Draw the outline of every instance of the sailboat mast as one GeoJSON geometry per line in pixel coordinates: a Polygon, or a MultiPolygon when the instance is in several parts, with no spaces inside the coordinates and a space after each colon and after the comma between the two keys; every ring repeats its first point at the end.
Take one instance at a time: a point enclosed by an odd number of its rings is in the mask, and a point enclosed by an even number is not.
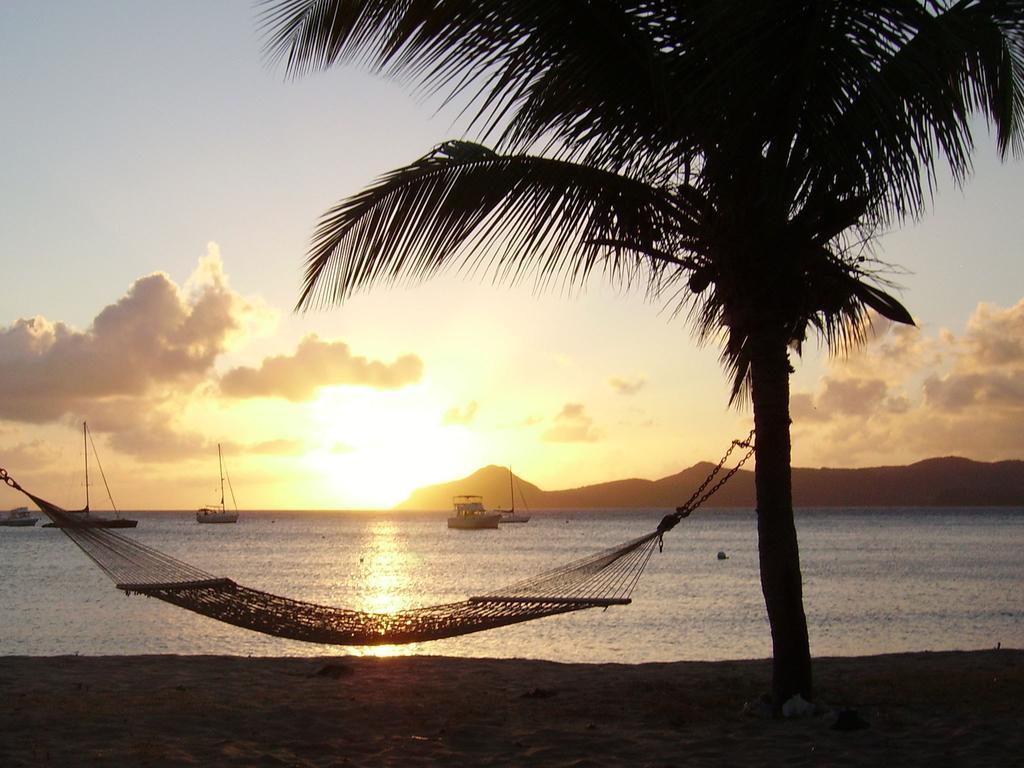
{"type": "Polygon", "coordinates": [[[513,476],[512,471],[510,466],[509,468],[509,477],[510,491],[511,507],[511,511],[514,515],[515,509],[514,493],[513,482],[513,476]]]}
{"type": "Polygon", "coordinates": [[[83,421],[83,442],[85,469],[85,478],[86,500],[85,510],[88,510],[90,505],[89,492],[88,459],[87,421],[83,421]]]}
{"type": "Polygon", "coordinates": [[[220,474],[220,479],[221,497],[220,504],[223,510],[225,509],[224,486],[224,480],[223,465],[221,449],[221,446],[218,442],[218,455],[220,474]]]}

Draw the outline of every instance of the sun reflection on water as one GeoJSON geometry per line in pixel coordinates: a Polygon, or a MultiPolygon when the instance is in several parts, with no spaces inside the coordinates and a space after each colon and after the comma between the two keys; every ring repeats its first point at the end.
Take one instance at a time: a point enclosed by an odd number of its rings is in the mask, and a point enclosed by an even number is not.
{"type": "Polygon", "coordinates": [[[412,579],[410,573],[410,560],[415,558],[408,551],[405,540],[399,536],[399,527],[393,521],[378,521],[371,526],[368,540],[361,555],[363,582],[361,610],[379,613],[391,613],[409,607],[412,588],[412,579]]]}
{"type": "Polygon", "coordinates": [[[412,653],[410,645],[381,645],[377,646],[366,646],[352,647],[347,650],[348,655],[384,657],[395,657],[411,655],[412,653]]]}
{"type": "MultiPolygon", "coordinates": [[[[406,538],[395,521],[381,520],[371,524],[360,558],[362,566],[361,610],[377,613],[392,613],[411,607],[416,590],[411,572],[418,558],[408,550],[406,538]]],[[[408,654],[408,647],[394,645],[364,647],[363,654],[384,657],[408,654]]]]}

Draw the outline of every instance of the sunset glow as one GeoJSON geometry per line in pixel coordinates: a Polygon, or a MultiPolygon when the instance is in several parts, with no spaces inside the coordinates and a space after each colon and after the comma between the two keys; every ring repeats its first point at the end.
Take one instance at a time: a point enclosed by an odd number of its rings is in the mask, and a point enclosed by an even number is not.
{"type": "MultiPolygon", "coordinates": [[[[32,490],[68,504],[81,504],[79,430],[87,419],[121,508],[192,509],[209,501],[220,443],[241,508],[390,508],[421,486],[461,478],[488,464],[512,465],[520,476],[548,490],[631,477],[660,478],[718,456],[752,426],[749,408],[728,406],[728,383],[714,346],[698,349],[678,308],[609,286],[598,273],[583,290],[534,285],[494,286],[487,274],[447,274],[422,286],[383,286],[331,309],[295,313],[303,261],[318,215],[335,202],[456,133],[452,114],[418,101],[395,84],[346,67],[286,85],[262,63],[247,1],[196,7],[188,25],[177,8],[64,4],[45,25],[29,23],[31,4],[4,5],[2,26],[25,34],[5,37],[5,106],[13,116],[2,149],[6,180],[0,214],[5,247],[0,324],[0,465],[32,490]]],[[[810,338],[791,381],[795,466],[863,466],[905,463],[942,454],[994,460],[1024,456],[1024,279],[1019,243],[1024,242],[1024,166],[1000,162],[990,141],[979,141],[974,174],[962,191],[940,178],[931,215],[881,237],[877,246],[919,327],[898,329],[879,321],[875,339],[848,360],[828,360],[810,338]]],[[[0,488],[0,507],[21,503],[15,493],[0,488]]]]}
{"type": "Polygon", "coordinates": [[[322,476],[327,497],[348,497],[356,500],[352,506],[359,508],[384,508],[397,504],[416,488],[459,473],[479,450],[475,436],[465,430],[447,428],[437,419],[442,407],[431,403],[429,394],[422,389],[401,395],[383,395],[372,392],[348,392],[338,389],[326,390],[310,406],[315,427],[309,442],[321,446],[302,457],[312,474],[322,476]]]}

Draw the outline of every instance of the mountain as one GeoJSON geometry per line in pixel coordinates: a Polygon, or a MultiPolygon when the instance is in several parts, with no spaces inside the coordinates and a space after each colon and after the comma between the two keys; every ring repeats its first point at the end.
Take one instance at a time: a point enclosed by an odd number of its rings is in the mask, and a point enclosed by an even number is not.
{"type": "MultiPolygon", "coordinates": [[[[910,465],[851,469],[815,468],[793,468],[794,505],[803,507],[938,506],[1024,506],[1024,461],[979,462],[957,457],[927,459],[910,465]]],[[[632,478],[562,490],[546,491],[516,476],[516,507],[534,509],[640,507],[674,507],[685,502],[715,466],[704,461],[671,476],[656,480],[632,478]]],[[[450,509],[453,495],[480,494],[488,507],[507,507],[510,502],[508,469],[491,464],[462,479],[418,489],[396,509],[437,510],[450,509]]],[[[741,470],[708,501],[709,507],[754,507],[753,471],[741,470]]]]}

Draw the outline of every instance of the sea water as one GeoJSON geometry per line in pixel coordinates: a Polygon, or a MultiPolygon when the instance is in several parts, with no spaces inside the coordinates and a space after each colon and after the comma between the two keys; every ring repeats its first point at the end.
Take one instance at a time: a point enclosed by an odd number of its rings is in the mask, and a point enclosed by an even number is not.
{"type": "MultiPolygon", "coordinates": [[[[123,595],[58,529],[0,528],[0,654],[151,654],[314,655],[360,653],[534,658],[576,662],[630,662],[764,658],[771,654],[770,635],[760,587],[755,520],[751,510],[701,510],[666,536],[664,551],[653,556],[628,606],[580,611],[442,641],[374,649],[332,647],[278,639],[226,625],[150,598],[123,595]]],[[[456,601],[497,588],[652,531],[666,510],[535,512],[531,522],[488,531],[447,530],[444,514],[364,512],[244,512],[236,525],[197,525],[190,512],[133,513],[140,526],[122,533],[207,571],[255,588],[296,599],[379,612],[456,601]]],[[[811,650],[815,656],[1024,646],[1024,509],[803,509],[796,512],[811,650]]]]}

